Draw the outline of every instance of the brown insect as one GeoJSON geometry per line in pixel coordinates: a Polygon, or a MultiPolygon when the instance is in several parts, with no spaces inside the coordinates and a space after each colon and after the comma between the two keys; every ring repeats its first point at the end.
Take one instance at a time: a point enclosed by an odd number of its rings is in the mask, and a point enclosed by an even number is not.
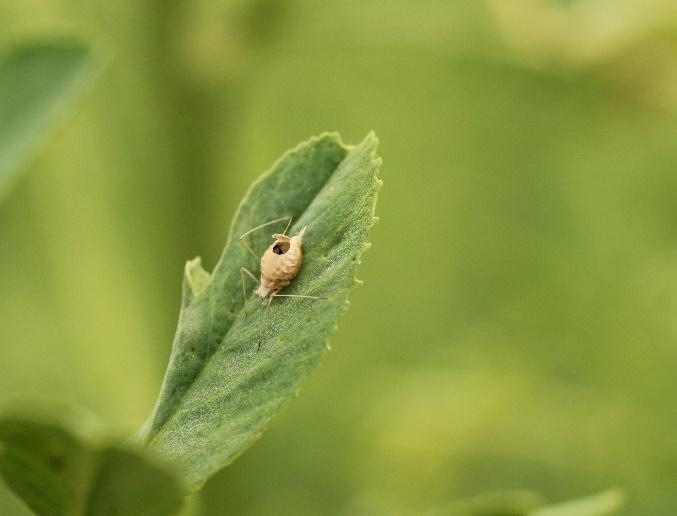
{"type": "Polygon", "coordinates": [[[292,221],[292,217],[284,217],[259,225],[240,236],[240,241],[254,257],[258,257],[244,239],[249,234],[265,227],[288,219],[287,225],[283,233],[271,235],[274,241],[266,250],[260,258],[260,282],[251,271],[244,267],[240,268],[243,290],[244,303],[247,299],[244,275],[246,274],[260,285],[253,293],[264,300],[268,299],[268,306],[275,297],[293,297],[315,299],[322,299],[321,297],[304,295],[279,294],[280,290],[289,285],[299,272],[301,268],[303,256],[302,246],[304,234],[307,226],[303,227],[297,235],[290,237],[285,235],[292,221]]]}

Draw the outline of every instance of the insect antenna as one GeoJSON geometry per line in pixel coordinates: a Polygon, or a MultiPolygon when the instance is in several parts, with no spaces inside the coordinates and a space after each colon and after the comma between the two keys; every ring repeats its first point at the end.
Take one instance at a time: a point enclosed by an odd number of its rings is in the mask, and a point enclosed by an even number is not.
{"type": "Polygon", "coordinates": [[[270,297],[294,297],[298,298],[317,299],[327,299],[327,297],[323,296],[298,295],[290,294],[275,294],[270,297]]]}
{"type": "Polygon", "coordinates": [[[259,258],[248,243],[247,242],[246,240],[242,239],[239,240],[239,241],[245,248],[254,258],[258,260],[259,258]]]}
{"type": "Polygon", "coordinates": [[[286,227],[282,234],[285,235],[290,226],[292,221],[292,217],[290,217],[286,227]]]}
{"type": "Polygon", "coordinates": [[[263,228],[272,224],[283,221],[288,220],[287,228],[286,226],[285,231],[289,228],[293,217],[289,217],[285,216],[265,223],[255,227],[249,230],[240,236],[240,240],[244,240],[244,237],[255,231],[263,228]]]}

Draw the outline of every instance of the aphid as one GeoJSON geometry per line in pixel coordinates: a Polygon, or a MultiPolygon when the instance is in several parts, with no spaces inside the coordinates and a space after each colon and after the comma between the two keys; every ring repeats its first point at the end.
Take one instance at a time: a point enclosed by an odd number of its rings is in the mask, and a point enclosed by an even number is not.
{"type": "Polygon", "coordinates": [[[260,282],[252,272],[244,267],[240,269],[242,281],[244,302],[246,303],[246,291],[244,279],[244,274],[246,274],[260,285],[254,292],[258,296],[263,300],[268,299],[268,306],[275,297],[294,297],[314,299],[321,299],[321,297],[304,295],[279,294],[280,290],[289,285],[299,272],[301,268],[303,256],[302,246],[304,234],[307,226],[303,227],[296,236],[288,237],[286,233],[291,223],[292,218],[283,217],[260,225],[248,231],[240,236],[240,240],[252,255],[257,256],[244,239],[249,234],[266,226],[289,219],[283,234],[272,234],[274,241],[266,250],[260,258],[260,282]]]}

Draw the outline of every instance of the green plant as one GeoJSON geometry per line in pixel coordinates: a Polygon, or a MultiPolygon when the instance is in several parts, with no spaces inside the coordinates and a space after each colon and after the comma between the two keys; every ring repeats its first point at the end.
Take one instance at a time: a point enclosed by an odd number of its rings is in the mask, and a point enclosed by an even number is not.
{"type": "MultiPolygon", "coordinates": [[[[8,485],[34,515],[97,515],[158,516],[174,514],[180,509],[182,502],[180,482],[162,465],[128,447],[106,444],[94,444],[60,425],[48,420],[33,420],[22,417],[5,416],[0,421],[0,441],[2,448],[0,459],[0,472],[8,485]]],[[[10,509],[5,506],[3,514],[8,514],[10,509]]],[[[0,494],[0,509],[3,503],[0,494]]]]}
{"type": "Polygon", "coordinates": [[[0,202],[15,182],[22,162],[42,139],[55,120],[73,100],[82,89],[82,85],[92,65],[91,52],[87,46],[72,41],[17,45],[8,49],[0,59],[0,202]]]}
{"type": "MultiPolygon", "coordinates": [[[[323,135],[301,145],[281,158],[265,176],[254,185],[243,201],[235,217],[222,257],[211,275],[202,270],[199,259],[188,262],[184,279],[184,299],[169,366],[161,393],[153,414],[141,433],[140,439],[176,463],[190,486],[199,487],[211,474],[231,462],[260,435],[266,423],[283,402],[294,396],[302,379],[316,367],[356,280],[354,269],[366,247],[367,230],[372,225],[377,190],[380,184],[376,176],[380,162],[376,154],[377,139],[371,134],[357,147],[345,147],[336,135],[323,135]],[[288,298],[274,301],[268,308],[262,308],[260,299],[251,299],[243,306],[240,266],[255,268],[255,261],[238,239],[239,235],[262,223],[285,215],[294,217],[291,234],[307,225],[303,268],[286,293],[321,295],[327,299],[316,300],[288,298]]],[[[265,250],[270,238],[266,230],[251,235],[254,249],[265,250]]]]}
{"type": "MultiPolygon", "coordinates": [[[[185,494],[199,489],[208,477],[231,462],[257,439],[280,406],[295,395],[302,380],[319,364],[328,339],[355,283],[354,270],[366,245],[379,183],[376,177],[380,161],[376,154],[377,139],[371,134],[355,148],[343,145],[337,135],[321,135],[287,153],[247,194],[234,220],[222,257],[212,273],[205,272],[198,257],[185,265],[182,307],[170,362],[157,406],[141,431],[127,444],[112,443],[79,429],[79,422],[41,416],[7,415],[0,419],[0,473],[7,484],[0,483],[0,514],[163,516],[178,512],[185,494]],[[287,292],[321,295],[321,300],[287,299],[274,301],[268,309],[255,298],[242,305],[239,266],[257,266],[236,237],[252,227],[283,215],[294,216],[293,232],[308,224],[304,267],[287,292]]],[[[54,116],[79,91],[90,56],[85,47],[61,44],[32,47],[11,53],[0,72],[14,80],[3,83],[0,111],[9,122],[0,129],[0,196],[14,181],[20,164],[54,116]],[[40,88],[24,88],[23,80],[40,88]]],[[[543,516],[547,515],[596,516],[613,513],[622,502],[619,493],[612,491],[591,498],[557,506],[547,506],[538,495],[520,493],[489,495],[422,512],[428,514],[543,516]]],[[[268,230],[251,235],[253,248],[261,251],[269,242],[268,230]]]]}
{"type": "MultiPolygon", "coordinates": [[[[8,484],[36,514],[171,514],[178,509],[174,499],[164,493],[175,493],[179,481],[187,491],[199,488],[211,474],[228,465],[256,440],[279,407],[297,393],[301,381],[318,365],[338,318],[347,306],[349,293],[356,283],[355,268],[367,246],[367,231],[374,222],[374,209],[380,182],[376,177],[381,161],[376,153],[377,139],[370,133],[359,146],[345,146],[336,134],[325,134],[302,144],[282,157],[250,190],[237,212],[221,259],[211,274],[202,269],[199,257],[186,263],[181,313],[172,352],[161,394],[151,417],[135,439],[136,448],[90,447],[55,423],[43,423],[12,417],[0,421],[0,442],[4,444],[0,469],[8,484]],[[321,295],[322,299],[279,298],[267,308],[254,298],[243,304],[240,266],[257,267],[237,236],[251,228],[282,215],[293,217],[292,233],[307,225],[303,269],[285,292],[321,295]],[[156,486],[158,505],[151,509],[137,503],[153,504],[141,495],[140,486],[123,480],[134,470],[142,471],[143,480],[156,486]],[[147,462],[140,453],[150,448],[164,458],[173,474],[147,462]],[[107,512],[100,506],[106,495],[123,505],[136,499],[136,510],[115,508],[107,512]]],[[[265,250],[268,231],[251,234],[251,247],[265,250]]]]}
{"type": "Polygon", "coordinates": [[[425,512],[419,516],[586,516],[602,516],[614,514],[623,504],[624,498],[623,493],[616,489],[610,489],[602,493],[568,502],[552,504],[548,503],[539,494],[528,491],[520,491],[500,492],[484,494],[468,500],[460,500],[425,512]]]}

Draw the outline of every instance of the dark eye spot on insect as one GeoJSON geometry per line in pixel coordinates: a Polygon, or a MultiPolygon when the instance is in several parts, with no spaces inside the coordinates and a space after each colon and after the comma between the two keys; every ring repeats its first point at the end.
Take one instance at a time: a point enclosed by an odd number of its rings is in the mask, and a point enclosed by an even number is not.
{"type": "Polygon", "coordinates": [[[278,243],[274,245],[273,250],[274,253],[280,255],[284,254],[288,251],[290,247],[290,243],[288,242],[278,242],[278,243]]]}

